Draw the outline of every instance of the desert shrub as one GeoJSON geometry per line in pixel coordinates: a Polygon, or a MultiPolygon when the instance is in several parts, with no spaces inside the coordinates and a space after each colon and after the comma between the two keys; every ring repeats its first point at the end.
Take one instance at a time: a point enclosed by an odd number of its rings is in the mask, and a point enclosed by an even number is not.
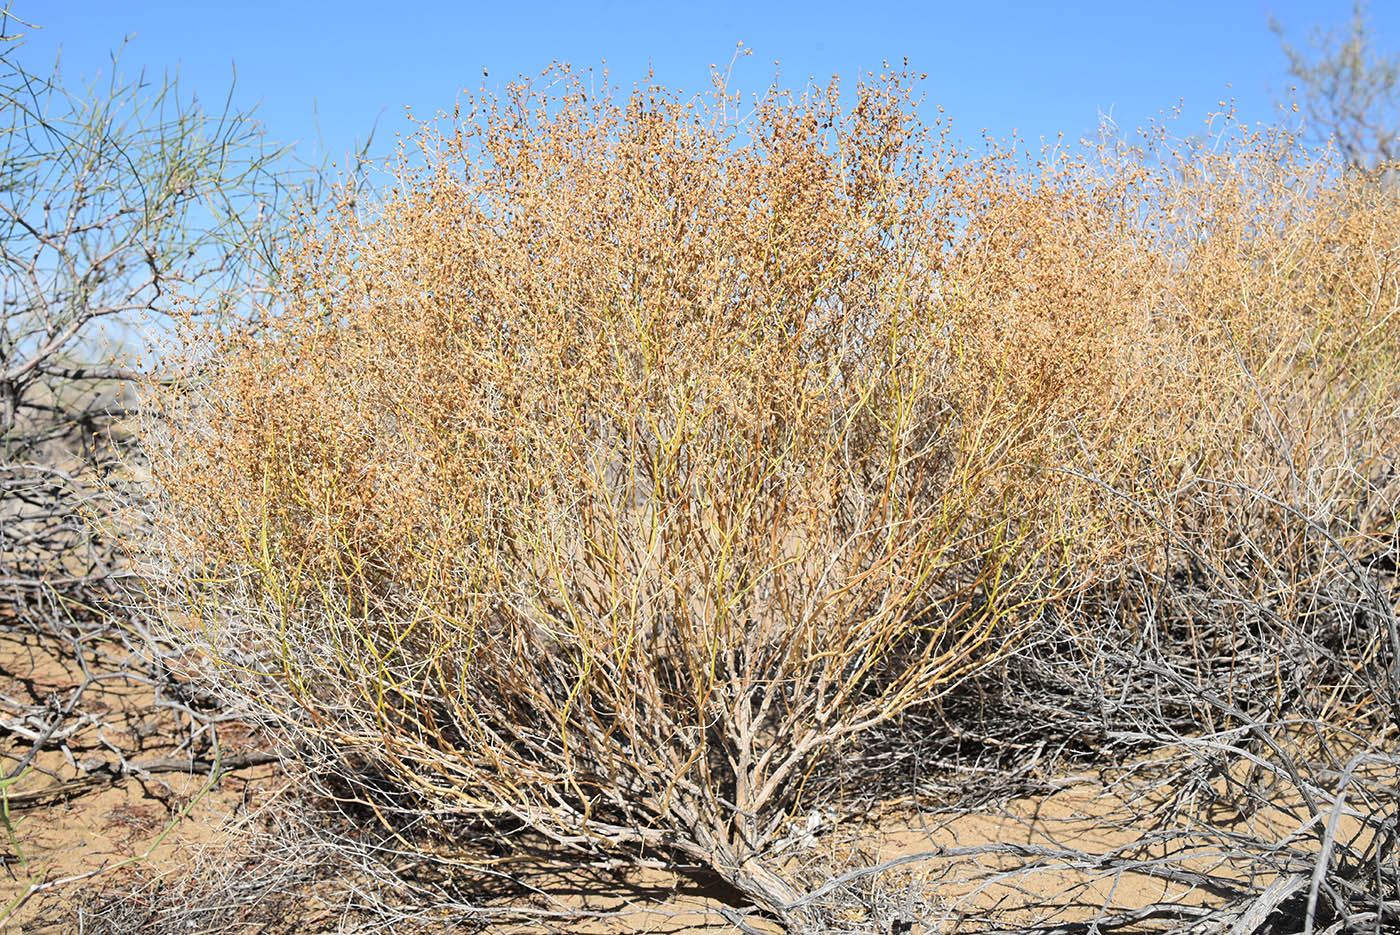
{"type": "MultiPolygon", "coordinates": [[[[1162,132],[1038,161],[1005,146],[960,151],[941,121],[922,121],[908,75],[871,76],[843,108],[836,85],[800,98],[768,92],[739,120],[740,100],[724,91],[687,100],[650,84],[622,98],[560,70],[425,126],[394,165],[394,183],[372,205],[354,196],[306,222],[261,329],[192,340],[206,378],[163,399],[166,419],[149,427],[161,538],[147,544],[174,623],[212,652],[224,691],[242,695],[375,804],[422,818],[475,815],[492,834],[523,828],[574,849],[698,862],[790,927],[803,924],[799,889],[773,848],[835,746],[939,697],[1004,656],[1024,634],[1054,629],[1069,665],[1093,665],[1106,637],[1203,640],[1231,661],[1259,611],[1315,629],[1327,579],[1361,546],[1394,541],[1395,509],[1374,473],[1394,455],[1395,210],[1283,136],[1227,127],[1205,143],[1178,143],[1162,132]]],[[[1362,637],[1332,676],[1353,682],[1376,642],[1362,637]]]]}
{"type": "MultiPolygon", "coordinates": [[[[1098,926],[1136,925],[1152,910],[1157,931],[1196,931],[1202,924],[1244,932],[1372,931],[1393,924],[1395,801],[1390,791],[1397,706],[1397,600],[1395,311],[1400,302],[1396,200],[1283,135],[1230,128],[1204,146],[1151,136],[1143,150],[1100,150],[1097,167],[1137,177],[1154,191],[1138,239],[1159,261],[1130,329],[1104,334],[1134,339],[1120,383],[1129,412],[1116,438],[1084,436],[1057,454],[1056,467],[1083,476],[1100,495],[1086,509],[1098,519],[1099,578],[1066,612],[1048,616],[1014,658],[971,693],[931,705],[901,729],[950,739],[937,751],[977,770],[976,800],[1057,785],[1027,780],[1029,770],[1071,758],[1111,770],[1113,792],[1134,802],[1121,827],[1131,836],[1125,853],[1037,855],[1016,871],[996,864],[998,879],[1050,874],[1069,857],[1103,869],[1105,879],[1163,878],[1188,866],[1206,905],[1087,901],[1098,926]]],[[[1049,908],[1030,930],[1049,931],[1080,922],[1078,896],[1049,908]]],[[[1097,801],[1082,816],[1102,823],[1097,801]]]]}
{"type": "Polygon", "coordinates": [[[732,99],[683,101],[652,87],[617,101],[564,76],[566,91],[554,100],[522,86],[492,109],[419,138],[423,158],[400,163],[398,183],[373,211],[337,211],[288,257],[283,307],[264,331],[224,344],[209,392],[181,401],[159,470],[184,560],[197,563],[221,613],[209,632],[221,653],[254,652],[257,671],[277,679],[276,705],[305,714],[304,730],[341,752],[371,761],[424,804],[509,818],[567,844],[682,853],[778,914],[799,894],[763,857],[801,798],[805,774],[835,741],[933,696],[1003,648],[998,623],[1059,587],[1049,553],[1027,549],[1035,504],[1012,484],[1026,432],[989,402],[960,399],[958,336],[939,328],[938,240],[951,234],[951,206],[934,185],[939,154],[896,77],[863,84],[849,113],[831,92],[796,101],[768,95],[745,124],[724,120],[732,99]]]}

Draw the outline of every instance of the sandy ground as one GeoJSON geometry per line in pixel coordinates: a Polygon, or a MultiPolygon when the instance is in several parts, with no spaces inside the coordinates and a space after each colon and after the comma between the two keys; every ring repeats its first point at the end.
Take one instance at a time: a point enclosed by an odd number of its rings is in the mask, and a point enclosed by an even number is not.
{"type": "MultiPolygon", "coordinates": [[[[61,746],[42,750],[0,797],[7,810],[8,831],[0,840],[0,908],[8,905],[34,886],[42,887],[9,923],[13,928],[111,877],[122,866],[139,864],[155,873],[179,867],[192,849],[218,839],[227,823],[278,788],[277,765],[264,763],[233,771],[213,783],[207,757],[193,773],[180,743],[188,739],[188,723],[159,701],[153,686],[123,676],[112,662],[121,647],[97,643],[81,658],[54,643],[9,633],[0,635],[0,692],[7,700],[36,709],[28,717],[0,718],[0,762],[9,776],[31,748],[31,738],[52,716],[45,705],[65,706],[88,678],[73,715],[62,721],[61,746]]],[[[220,726],[221,747],[230,763],[245,760],[255,747],[247,730],[233,724],[220,726]]]]}
{"type": "MultiPolygon", "coordinates": [[[[790,869],[822,868],[812,879],[903,860],[877,874],[856,877],[829,895],[850,931],[894,931],[902,919],[916,924],[910,933],[945,932],[995,916],[1006,923],[1092,922],[1108,913],[1138,912],[1147,917],[1160,905],[1211,906],[1219,895],[1190,875],[1195,871],[1230,876],[1220,857],[1184,831],[1152,826],[1155,806],[1169,790],[1110,785],[1102,773],[1061,777],[1052,793],[974,812],[941,812],[928,802],[893,801],[863,814],[813,824],[817,832],[800,840],[790,853],[790,869]],[[1154,875],[1116,865],[1113,857],[1139,845],[1157,849],[1170,874],[1154,875]]],[[[76,929],[64,920],[66,910],[101,887],[187,875],[199,858],[236,843],[236,831],[259,806],[282,793],[287,783],[275,763],[237,768],[211,784],[207,761],[199,772],[175,768],[189,724],[160,704],[151,686],[112,676],[89,685],[82,705],[87,715],[58,750],[45,750],[23,777],[7,789],[10,833],[0,844],[0,904],[7,904],[36,884],[42,887],[6,925],[4,931],[57,933],[76,929]]],[[[720,911],[722,895],[670,872],[638,871],[622,875],[581,866],[565,873],[555,868],[529,882],[552,895],[535,899],[536,917],[493,920],[487,930],[504,933],[687,933],[739,931],[720,911]]],[[[0,693],[15,700],[66,698],[83,675],[77,660],[13,637],[0,637],[0,693]]],[[[281,929],[252,928],[248,931],[331,931],[337,924],[335,913],[309,898],[281,929]]],[[[229,763],[258,749],[254,737],[234,723],[220,726],[221,745],[229,763]]],[[[1249,822],[1254,834],[1287,834],[1291,821],[1283,812],[1222,819],[1223,824],[1249,822]]],[[[29,747],[17,722],[3,739],[0,752],[7,774],[29,747]]],[[[754,930],[777,931],[773,926],[752,918],[754,930]]]]}

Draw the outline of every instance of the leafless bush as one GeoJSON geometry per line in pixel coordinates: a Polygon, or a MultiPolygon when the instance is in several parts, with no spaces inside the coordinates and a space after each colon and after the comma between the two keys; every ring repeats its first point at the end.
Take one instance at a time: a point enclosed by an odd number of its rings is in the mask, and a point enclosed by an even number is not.
{"type": "Polygon", "coordinates": [[[115,61],[106,82],[76,92],[65,87],[56,66],[51,75],[36,74],[21,62],[21,42],[9,35],[4,42],[0,95],[4,111],[3,176],[0,180],[0,260],[4,266],[4,314],[0,324],[0,435],[3,439],[4,538],[0,569],[8,615],[67,620],[62,605],[87,607],[105,580],[121,572],[101,484],[130,442],[120,425],[133,399],[127,388],[138,375],[140,344],[127,341],[138,326],[153,334],[168,326],[173,295],[185,295],[210,313],[236,308],[268,276],[272,216],[281,179],[271,170],[280,153],[265,146],[257,123],[229,109],[211,114],[171,80],[122,79],[115,61]]]}
{"type": "MultiPolygon", "coordinates": [[[[176,677],[188,648],[166,645],[112,600],[115,583],[131,572],[122,545],[132,513],[123,508],[143,460],[129,427],[136,399],[132,382],[150,378],[149,342],[170,328],[177,296],[196,303],[206,318],[238,317],[251,309],[250,298],[273,280],[273,255],[284,190],[293,177],[284,151],[268,145],[256,120],[232,108],[232,96],[210,108],[168,76],[122,76],[115,54],[109,71],[83,88],[65,82],[57,64],[41,70],[26,61],[19,21],[7,3],[0,15],[0,396],[0,627],[23,651],[0,666],[6,684],[0,699],[0,784],[16,808],[57,776],[55,764],[116,755],[116,776],[141,758],[130,751],[82,748],[109,715],[94,698],[94,686],[119,683],[152,689],[152,717],[176,721],[185,732],[169,741],[194,762],[216,750],[217,713],[176,677]],[[39,657],[66,674],[55,687],[26,669],[39,657]]],[[[23,856],[9,851],[4,858],[10,868],[23,856]]]]}
{"type": "Polygon", "coordinates": [[[1365,0],[1354,0],[1351,16],[1343,32],[1315,30],[1307,49],[1301,49],[1284,39],[1284,28],[1276,21],[1270,22],[1289,61],[1289,74],[1300,83],[1303,110],[1311,133],[1334,142],[1349,168],[1379,178],[1393,188],[1398,180],[1394,163],[1400,158],[1400,56],[1382,54],[1376,47],[1376,33],[1368,26],[1365,0]]]}

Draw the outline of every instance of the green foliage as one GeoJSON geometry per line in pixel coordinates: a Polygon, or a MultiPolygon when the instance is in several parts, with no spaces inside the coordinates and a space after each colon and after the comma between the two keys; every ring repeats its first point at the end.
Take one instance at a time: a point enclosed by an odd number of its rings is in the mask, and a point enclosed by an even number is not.
{"type": "MultiPolygon", "coordinates": [[[[78,88],[66,82],[58,64],[40,72],[26,63],[21,34],[0,35],[0,330],[0,572],[17,615],[57,619],[57,601],[77,599],[119,571],[112,543],[86,521],[107,511],[95,483],[131,445],[117,427],[134,400],[128,386],[142,368],[136,333],[160,334],[178,302],[192,302],[213,316],[250,308],[249,298],[272,281],[280,212],[289,182],[285,150],[267,145],[260,123],[233,107],[233,91],[213,110],[180,86],[176,75],[123,77],[116,54],[107,73],[78,88]]],[[[7,32],[19,22],[7,9],[2,21],[7,32]]]]}

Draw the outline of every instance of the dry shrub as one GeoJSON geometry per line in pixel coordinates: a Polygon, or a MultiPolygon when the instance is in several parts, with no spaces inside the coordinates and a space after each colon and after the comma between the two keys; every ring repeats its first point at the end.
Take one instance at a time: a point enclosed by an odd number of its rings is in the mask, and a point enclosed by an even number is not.
{"type": "Polygon", "coordinates": [[[790,927],[802,924],[798,892],[772,848],[831,747],[943,694],[1050,618],[1087,642],[1106,608],[1151,602],[1155,582],[1237,575],[1240,555],[1271,562],[1251,599],[1298,618],[1306,585],[1336,567],[1334,544],[1394,536],[1395,509],[1371,476],[1394,454],[1395,210],[1280,136],[1227,128],[1207,145],[1186,145],[1154,130],[1135,148],[1111,139],[1081,158],[959,151],[942,122],[921,121],[908,74],[871,76],[843,109],[835,85],[799,98],[768,92],[745,119],[726,90],[688,100],[648,84],[622,100],[558,70],[421,129],[378,202],[346,197],[324,215],[308,216],[265,329],[213,338],[212,369],[194,390],[166,398],[168,422],[151,430],[164,579],[182,625],[220,661],[224,690],[243,694],[307,743],[392,789],[414,815],[466,814],[636,860],[677,855],[708,868],[790,927]]]}
{"type": "Polygon", "coordinates": [[[777,914],[799,894],[763,857],[800,801],[805,775],[833,742],[929,698],[1000,651],[997,623],[1053,593],[1056,574],[1027,550],[1029,500],[1004,481],[1026,439],[994,405],[964,406],[954,383],[960,352],[937,289],[939,240],[952,234],[950,207],[935,187],[940,150],[913,118],[907,89],[894,77],[864,85],[850,114],[839,110],[835,91],[794,102],[771,94],[743,125],[723,120],[734,99],[682,101],[650,88],[622,102],[591,96],[572,78],[554,101],[524,87],[441,134],[425,128],[417,167],[405,158],[396,187],[372,213],[338,209],[289,258],[285,307],[269,331],[227,343],[213,384],[178,417],[158,471],[178,531],[223,613],[209,633],[219,651],[261,650],[256,667],[280,682],[273,704],[306,713],[306,730],[338,750],[367,759],[433,806],[503,815],[567,843],[686,854],[777,914]]]}

